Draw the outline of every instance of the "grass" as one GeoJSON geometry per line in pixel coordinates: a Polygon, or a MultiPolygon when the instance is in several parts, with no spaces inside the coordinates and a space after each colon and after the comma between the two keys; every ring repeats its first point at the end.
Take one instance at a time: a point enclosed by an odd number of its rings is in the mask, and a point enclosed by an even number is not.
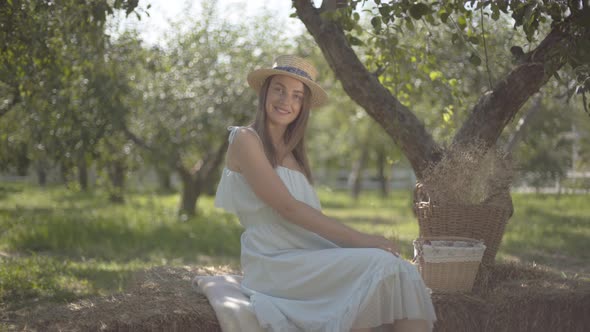
{"type": "MultiPolygon", "coordinates": [[[[199,216],[180,222],[176,214],[179,195],[144,193],[129,194],[124,205],[109,205],[106,195],[100,192],[81,193],[60,187],[41,188],[18,184],[1,184],[0,189],[0,302],[0,307],[13,310],[40,303],[69,301],[87,296],[123,291],[136,271],[159,265],[226,265],[238,266],[240,226],[234,217],[213,208],[212,197],[202,197],[198,203],[199,216]]],[[[569,277],[589,277],[587,263],[590,259],[590,208],[586,206],[587,195],[548,195],[514,194],[515,213],[508,226],[499,255],[500,259],[547,265],[569,277]]],[[[366,193],[356,202],[346,193],[320,188],[319,195],[325,212],[360,230],[382,234],[398,241],[403,257],[410,258],[413,253],[411,241],[418,236],[418,227],[411,209],[412,193],[408,191],[394,192],[385,200],[374,193],[366,193]]]]}

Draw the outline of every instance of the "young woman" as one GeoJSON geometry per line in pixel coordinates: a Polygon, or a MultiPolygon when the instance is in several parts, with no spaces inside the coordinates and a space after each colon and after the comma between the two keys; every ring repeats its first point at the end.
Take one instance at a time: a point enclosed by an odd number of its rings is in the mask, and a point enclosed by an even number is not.
{"type": "Polygon", "coordinates": [[[245,230],[241,238],[241,263],[243,271],[242,291],[249,297],[261,327],[271,331],[368,331],[372,328],[389,325],[393,330],[408,331],[426,331],[432,329],[435,316],[429,292],[415,267],[399,257],[396,245],[384,237],[359,232],[321,213],[319,201],[311,184],[312,177],[305,149],[305,132],[311,108],[323,104],[327,99],[326,93],[315,81],[317,73],[314,67],[302,58],[290,55],[277,57],[272,68],[254,70],[248,77],[248,83],[259,95],[259,104],[254,123],[246,127],[231,127],[226,163],[217,191],[215,205],[236,214],[245,230]]]}

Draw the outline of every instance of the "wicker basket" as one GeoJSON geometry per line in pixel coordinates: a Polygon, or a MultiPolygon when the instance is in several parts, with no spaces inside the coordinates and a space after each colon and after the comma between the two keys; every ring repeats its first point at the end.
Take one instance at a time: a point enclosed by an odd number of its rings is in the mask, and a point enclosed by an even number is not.
{"type": "Polygon", "coordinates": [[[509,196],[500,198],[493,202],[478,204],[454,204],[448,203],[442,204],[432,201],[425,187],[421,184],[417,184],[414,194],[414,211],[418,220],[419,228],[421,237],[444,236],[456,236],[474,239],[482,239],[486,247],[482,263],[488,265],[493,263],[503,236],[506,225],[513,212],[512,202],[509,196]]]}
{"type": "Polygon", "coordinates": [[[418,266],[419,270],[426,285],[435,291],[442,292],[467,292],[471,291],[485,250],[485,246],[482,241],[460,237],[424,237],[413,240],[415,256],[414,261],[418,266]]]}

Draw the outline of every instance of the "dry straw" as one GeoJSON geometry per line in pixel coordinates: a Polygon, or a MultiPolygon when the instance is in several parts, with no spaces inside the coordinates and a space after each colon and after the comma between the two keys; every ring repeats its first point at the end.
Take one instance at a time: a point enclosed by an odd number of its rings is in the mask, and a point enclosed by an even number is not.
{"type": "MultiPolygon", "coordinates": [[[[40,308],[28,307],[22,311],[10,313],[7,323],[11,330],[26,331],[203,331],[209,332],[221,331],[214,312],[206,297],[192,289],[191,280],[195,275],[212,274],[235,274],[240,272],[225,268],[205,269],[197,267],[157,267],[138,274],[131,287],[123,293],[99,297],[93,297],[67,304],[54,304],[40,308]]],[[[590,316],[586,313],[590,305],[590,283],[586,281],[564,279],[536,268],[530,268],[519,265],[498,264],[479,270],[482,280],[472,294],[444,294],[436,293],[432,296],[438,320],[435,324],[435,330],[440,332],[451,331],[583,331],[590,325],[590,316]]]]}
{"type": "Polygon", "coordinates": [[[483,142],[474,142],[467,145],[452,145],[443,150],[443,157],[439,162],[431,164],[425,171],[421,181],[426,188],[431,200],[438,203],[469,204],[478,204],[495,201],[496,198],[506,194],[511,184],[514,172],[511,161],[505,152],[499,148],[487,148],[483,142]]]}
{"type": "Polygon", "coordinates": [[[493,263],[505,230],[505,226],[513,211],[509,191],[514,171],[509,157],[500,149],[495,147],[489,148],[482,142],[473,142],[466,145],[452,145],[444,149],[442,159],[425,170],[424,175],[416,187],[414,210],[418,220],[421,236],[460,236],[484,241],[486,249],[481,263],[488,264],[493,263]]]}

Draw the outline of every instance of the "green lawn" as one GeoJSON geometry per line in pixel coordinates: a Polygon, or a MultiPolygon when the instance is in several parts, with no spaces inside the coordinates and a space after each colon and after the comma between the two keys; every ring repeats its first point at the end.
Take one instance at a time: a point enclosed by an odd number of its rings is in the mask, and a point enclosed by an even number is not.
{"type": "MultiPolygon", "coordinates": [[[[235,218],[214,208],[212,197],[203,197],[198,204],[199,216],[180,222],[176,215],[178,195],[142,194],[129,194],[125,205],[111,205],[103,193],[81,193],[58,187],[44,189],[18,184],[1,184],[0,189],[0,300],[5,308],[12,310],[35,303],[50,301],[62,302],[86,296],[123,290],[135,271],[158,265],[228,265],[238,267],[240,227],[235,218]]],[[[585,201],[589,196],[564,195],[560,196],[514,194],[515,214],[509,223],[499,255],[499,259],[520,261],[524,263],[545,265],[569,277],[588,278],[590,255],[590,210],[585,201]]],[[[413,252],[411,241],[418,236],[418,228],[411,209],[412,194],[407,191],[394,192],[389,198],[383,199],[374,193],[367,193],[356,203],[345,192],[334,192],[321,187],[319,193],[325,212],[360,230],[383,234],[399,241],[402,255],[409,259],[413,252]]]]}

